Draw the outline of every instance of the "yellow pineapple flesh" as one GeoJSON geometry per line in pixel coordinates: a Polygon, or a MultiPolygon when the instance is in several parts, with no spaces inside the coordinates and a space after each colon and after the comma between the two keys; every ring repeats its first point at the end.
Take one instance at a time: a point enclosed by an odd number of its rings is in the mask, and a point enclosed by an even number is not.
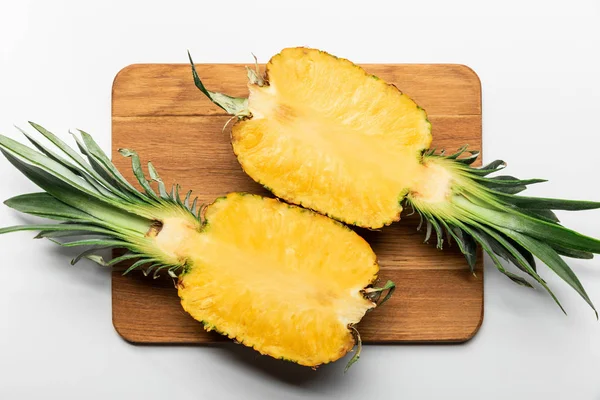
{"type": "Polygon", "coordinates": [[[184,309],[197,320],[202,321],[208,330],[216,330],[265,354],[294,361],[302,365],[313,366],[333,361],[341,357],[354,347],[355,339],[349,327],[357,323],[367,311],[375,306],[361,291],[377,277],[378,267],[375,255],[365,241],[346,227],[323,216],[274,200],[252,195],[231,194],[210,205],[205,212],[205,226],[200,234],[188,244],[189,270],[179,278],[178,291],[184,309]]]}
{"type": "Polygon", "coordinates": [[[397,220],[402,209],[400,202],[421,171],[420,158],[422,150],[428,147],[431,141],[430,124],[423,109],[419,108],[409,97],[348,61],[338,59],[318,50],[295,48],[286,50],[272,58],[267,67],[268,86],[250,85],[248,108],[253,117],[235,123],[232,133],[233,148],[243,168],[251,177],[268,187],[278,196],[346,222],[365,227],[377,228],[397,220]]]}

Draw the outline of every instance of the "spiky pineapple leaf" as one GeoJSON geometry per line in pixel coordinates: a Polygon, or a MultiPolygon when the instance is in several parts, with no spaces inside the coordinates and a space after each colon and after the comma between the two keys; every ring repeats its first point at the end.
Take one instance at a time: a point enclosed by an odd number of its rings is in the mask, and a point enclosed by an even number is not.
{"type": "MultiPolygon", "coordinates": [[[[538,274],[516,248],[497,231],[480,224],[476,223],[476,227],[489,235],[495,240],[512,255],[517,263],[517,266],[521,267],[541,285],[548,292],[555,302],[566,315],[566,311],[554,293],[547,284],[538,274]]],[[[531,250],[524,246],[526,249],[531,250]]]]}
{"type": "Polygon", "coordinates": [[[111,238],[115,236],[115,233],[107,230],[106,233],[100,233],[93,230],[80,230],[82,231],[74,230],[66,230],[62,231],[58,230],[41,230],[35,237],[36,239],[47,238],[67,238],[75,236],[79,237],[84,236],[93,236],[96,238],[111,238]]]}
{"type": "Polygon", "coordinates": [[[501,170],[506,167],[506,163],[502,160],[496,160],[484,166],[477,168],[469,168],[468,171],[472,174],[482,176],[486,176],[490,174],[501,170]]]}
{"type": "Polygon", "coordinates": [[[71,265],[76,265],[81,259],[85,258],[95,262],[96,263],[104,266],[105,264],[103,258],[100,256],[95,254],[96,252],[113,248],[109,246],[95,246],[82,252],[70,261],[71,265]]]}
{"type": "Polygon", "coordinates": [[[360,357],[362,350],[362,340],[360,334],[356,328],[357,327],[351,326],[350,327],[353,332],[355,338],[357,349],[355,353],[351,358],[347,364],[344,370],[344,373],[346,373],[352,365],[356,363],[360,358],[360,357]]]}
{"type": "Polygon", "coordinates": [[[498,192],[497,194],[500,199],[511,204],[528,209],[567,210],[571,211],[588,210],[596,209],[600,208],[600,202],[573,200],[545,198],[518,196],[498,192]]]}
{"type": "Polygon", "coordinates": [[[139,215],[147,215],[151,218],[151,214],[138,206],[131,205],[124,203],[117,203],[118,208],[111,206],[115,203],[106,199],[93,197],[73,186],[40,168],[35,167],[16,158],[2,150],[6,158],[19,170],[33,182],[59,200],[72,206],[78,209],[85,209],[88,214],[96,217],[95,222],[102,225],[111,224],[119,227],[124,230],[128,230],[142,227],[147,225],[147,220],[143,219],[139,215]],[[132,214],[122,213],[126,211],[136,212],[138,215],[132,214]]]}
{"type": "Polygon", "coordinates": [[[443,231],[440,225],[434,216],[430,216],[428,220],[428,221],[433,227],[436,233],[437,244],[436,247],[441,250],[443,247],[443,231]]]}
{"type": "Polygon", "coordinates": [[[189,190],[186,194],[185,198],[183,203],[185,208],[189,210],[190,210],[190,203],[189,203],[192,192],[192,190],[189,190]]]}
{"type": "MultiPolygon", "coordinates": [[[[119,201],[113,198],[107,198],[96,192],[93,187],[59,163],[52,160],[7,137],[0,135],[0,150],[7,160],[33,182],[53,196],[66,203],[71,204],[71,200],[82,203],[89,214],[95,208],[110,214],[109,207],[134,212],[144,212],[140,207],[119,201]]],[[[121,212],[112,214],[122,216],[121,212]]]]}
{"type": "Polygon", "coordinates": [[[458,158],[456,158],[456,161],[462,164],[469,165],[476,161],[480,153],[479,151],[469,151],[470,155],[466,157],[458,158]]]}
{"type": "Polygon", "coordinates": [[[197,72],[193,61],[191,55],[188,50],[188,57],[191,65],[194,82],[197,88],[211,100],[215,104],[227,112],[228,114],[240,117],[251,115],[248,109],[248,98],[237,98],[220,93],[207,90],[201,80],[197,72]]]}
{"type": "MultiPolygon", "coordinates": [[[[30,121],[30,125],[33,127],[59,149],[72,160],[82,169],[103,183],[103,178],[96,173],[85,161],[82,157],[63,141],[58,137],[43,127],[35,123],[30,121]]],[[[31,140],[30,136],[22,130],[20,131],[27,136],[31,140]]]]}
{"type": "Polygon", "coordinates": [[[388,280],[385,285],[379,288],[373,288],[365,289],[364,291],[366,295],[369,299],[377,304],[377,308],[381,306],[390,299],[394,292],[396,288],[396,284],[392,281],[388,280]],[[387,292],[383,299],[380,302],[380,297],[383,292],[387,292]]]}
{"type": "MultiPolygon", "coordinates": [[[[87,254],[82,257],[83,258],[87,259],[101,266],[107,266],[107,265],[105,261],[102,256],[95,254],[87,254]]],[[[74,260],[71,261],[72,265],[79,261],[72,262],[74,261],[74,260]]]]}
{"type": "Polygon", "coordinates": [[[550,223],[542,220],[536,219],[526,215],[520,215],[498,211],[476,205],[466,199],[458,196],[453,202],[472,216],[476,218],[484,219],[497,228],[501,227],[525,234],[552,244],[553,243],[565,247],[577,250],[600,253],[600,240],[594,239],[554,223],[550,223]]]}
{"type": "Polygon", "coordinates": [[[62,242],[49,238],[53,242],[63,247],[91,246],[101,246],[115,248],[120,248],[135,249],[135,246],[128,242],[122,240],[108,239],[87,239],[75,240],[66,242],[62,242]]]}
{"type": "Polygon", "coordinates": [[[28,214],[56,220],[71,220],[92,221],[92,216],[62,202],[45,192],[19,195],[4,201],[4,204],[20,212],[28,214]]]}
{"type": "Polygon", "coordinates": [[[477,260],[476,243],[473,237],[462,229],[457,227],[453,227],[450,231],[454,238],[459,244],[459,247],[466,259],[471,272],[472,274],[475,270],[476,262],[477,260]]]}
{"type": "MultiPolygon", "coordinates": [[[[460,147],[456,152],[450,155],[444,157],[447,159],[454,160],[455,160],[468,150],[468,145],[463,145],[465,146],[460,147]]],[[[443,151],[442,149],[441,154],[444,155],[444,150],[443,151]]]]}
{"type": "Polygon", "coordinates": [[[148,196],[159,201],[158,197],[150,185],[144,174],[139,156],[135,151],[128,149],[119,149],[119,153],[125,157],[131,158],[132,164],[132,169],[136,178],[148,196]]]}
{"type": "Polygon", "coordinates": [[[91,157],[99,167],[115,181],[118,182],[119,186],[124,189],[129,193],[139,199],[139,200],[146,201],[145,197],[139,193],[137,189],[126,180],[123,175],[119,172],[99,146],[89,134],[79,129],[80,133],[84,143],[77,142],[79,146],[84,148],[88,157],[91,157]]]}
{"type": "Polygon", "coordinates": [[[141,257],[141,255],[137,253],[127,253],[123,255],[115,258],[114,258],[106,263],[106,266],[113,266],[121,262],[133,259],[136,259],[141,257]]]}
{"type": "Polygon", "coordinates": [[[123,272],[123,276],[129,273],[137,268],[150,263],[159,262],[161,261],[155,258],[139,258],[141,259],[137,261],[132,264],[128,269],[123,272]]]}
{"type": "Polygon", "coordinates": [[[61,164],[83,178],[98,191],[98,193],[106,197],[119,198],[127,199],[127,196],[115,190],[111,183],[98,174],[81,156],[74,151],[59,138],[55,135],[39,125],[32,122],[29,122],[33,127],[53,144],[65,155],[76,164],[69,161],[42,144],[30,134],[23,130],[17,127],[17,128],[38,150],[53,160],[61,164]]]}
{"type": "Polygon", "coordinates": [[[49,158],[61,164],[72,171],[72,172],[76,174],[80,174],[80,170],[63,158],[47,147],[42,144],[30,134],[18,127],[16,127],[32,144],[37,150],[45,155],[49,158]]]}
{"type": "Polygon", "coordinates": [[[135,202],[146,201],[137,191],[132,191],[129,184],[124,183],[118,180],[113,174],[110,169],[103,164],[99,159],[89,152],[82,140],[75,134],[73,132],[69,132],[75,141],[79,150],[87,159],[90,168],[113,188],[116,193],[119,193],[122,198],[126,200],[135,202]]]}
{"type": "Polygon", "coordinates": [[[594,254],[590,252],[577,250],[569,248],[564,247],[556,244],[552,244],[551,247],[560,255],[571,258],[582,259],[594,259],[594,254]]]}
{"type": "Polygon", "coordinates": [[[507,237],[505,237],[513,246],[523,257],[529,264],[533,270],[537,272],[537,270],[535,258],[531,252],[526,249],[518,243],[511,239],[507,237]]]}
{"type": "Polygon", "coordinates": [[[191,213],[195,216],[197,215],[197,211],[196,209],[198,200],[197,196],[193,201],[190,209],[191,213]]]}
{"type": "Polygon", "coordinates": [[[558,218],[555,213],[551,210],[545,209],[527,209],[519,207],[515,207],[515,210],[519,212],[534,218],[539,219],[551,223],[558,223],[560,222],[558,218]]]}
{"type": "MultiPolygon", "coordinates": [[[[487,253],[493,262],[497,269],[499,271],[510,279],[514,282],[522,286],[533,288],[533,286],[526,279],[506,270],[497,256],[499,253],[493,249],[498,246],[493,246],[494,241],[490,240],[490,237],[477,229],[473,229],[473,236],[476,241],[481,245],[483,250],[487,253]]],[[[511,257],[507,257],[508,260],[511,257]]]]}
{"type": "Polygon", "coordinates": [[[426,225],[426,233],[424,241],[424,243],[428,243],[430,239],[432,232],[433,225],[432,224],[428,218],[425,219],[426,225]]]}
{"type": "Polygon", "coordinates": [[[70,169],[42,154],[36,152],[24,145],[14,140],[0,134],[0,148],[6,156],[10,155],[12,160],[18,160],[18,164],[26,164],[32,167],[38,168],[48,174],[53,176],[66,183],[70,186],[90,195],[98,197],[94,187],[82,179],[70,169]]]}
{"type": "Polygon", "coordinates": [[[153,181],[157,182],[160,197],[166,200],[169,200],[170,198],[166,190],[166,189],[165,185],[163,181],[160,177],[154,166],[151,162],[147,162],[149,163],[147,164],[150,177],[153,181]]]}
{"type": "Polygon", "coordinates": [[[519,245],[510,241],[510,239],[505,237],[504,239],[508,241],[520,255],[522,259],[516,257],[505,247],[486,232],[479,229],[473,228],[472,233],[477,236],[475,238],[480,244],[485,243],[490,250],[503,259],[510,262],[522,271],[532,276],[530,271],[534,271],[537,273],[535,266],[535,262],[530,252],[526,250],[519,245]],[[531,268],[524,268],[521,263],[524,259],[531,268]]]}
{"type": "Polygon", "coordinates": [[[503,175],[495,176],[490,178],[482,177],[475,175],[474,174],[473,179],[479,182],[485,183],[489,187],[517,186],[525,186],[538,183],[543,183],[548,181],[544,179],[533,179],[521,180],[509,175],[503,175]]]}
{"type": "Polygon", "coordinates": [[[508,229],[502,228],[500,230],[517,242],[530,251],[550,268],[576,291],[588,304],[594,311],[598,319],[598,313],[580,281],[572,270],[557,253],[554,249],[547,244],[523,234],[508,229]]]}
{"type": "Polygon", "coordinates": [[[96,230],[100,233],[105,233],[112,234],[112,232],[104,229],[88,225],[68,224],[33,224],[29,225],[19,225],[1,228],[0,229],[0,234],[10,233],[14,232],[23,231],[42,231],[46,230],[72,232],[78,232],[76,231],[87,232],[96,230]]]}

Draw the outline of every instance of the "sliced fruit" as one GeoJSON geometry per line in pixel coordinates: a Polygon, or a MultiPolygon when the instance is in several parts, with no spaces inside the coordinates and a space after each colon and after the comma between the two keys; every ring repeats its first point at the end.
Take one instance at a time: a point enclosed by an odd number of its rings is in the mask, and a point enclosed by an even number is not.
{"type": "Polygon", "coordinates": [[[490,255],[498,269],[520,285],[531,286],[528,280],[503,268],[498,257],[506,259],[547,289],[547,285],[537,273],[533,256],[538,257],[578,292],[593,309],[592,303],[576,276],[559,255],[588,259],[600,251],[600,241],[582,235],[560,225],[552,209],[579,210],[600,208],[599,202],[546,199],[517,196],[527,185],[544,181],[538,179],[520,180],[511,176],[491,176],[506,165],[500,160],[481,168],[470,167],[480,153],[463,148],[449,156],[430,150],[431,128],[425,111],[398,89],[371,75],[349,61],[315,49],[289,47],[273,57],[267,65],[264,77],[257,72],[249,73],[249,99],[234,98],[207,90],[203,85],[190,58],[195,85],[214,102],[238,119],[232,129],[233,149],[243,169],[255,180],[286,201],[304,206],[349,224],[372,229],[380,228],[400,219],[403,203],[410,206],[423,217],[427,225],[426,242],[435,230],[440,249],[445,236],[456,241],[473,269],[477,242],[490,255]]]}
{"type": "Polygon", "coordinates": [[[344,225],[319,214],[272,199],[248,194],[232,193],[205,207],[198,208],[196,199],[192,203],[190,191],[182,201],[176,184],[169,193],[152,164],[148,163],[150,181],[145,175],[138,154],[124,148],[120,153],[131,158],[134,173],[143,192],[139,191],[124,178],[90,136],[84,132],[76,138],[81,155],[70,148],[56,136],[38,125],[31,125],[53,144],[52,148],[26,133],[40,153],[0,134],[0,150],[12,164],[46,192],[16,196],[4,202],[10,207],[22,212],[61,221],[57,223],[17,226],[0,229],[0,233],[28,230],[40,231],[37,237],[48,238],[63,246],[84,246],[88,247],[73,263],[85,257],[108,267],[126,260],[136,260],[125,273],[138,269],[155,276],[165,270],[175,279],[183,308],[194,318],[202,322],[207,330],[215,330],[264,354],[313,367],[339,359],[352,349],[358,336],[355,326],[367,312],[376,306],[381,291],[385,289],[391,294],[393,283],[379,289],[372,287],[379,269],[374,252],[363,239],[344,225]],[[129,250],[124,255],[108,261],[95,254],[99,249],[120,248],[129,250]]]}
{"type": "Polygon", "coordinates": [[[230,194],[207,208],[202,238],[194,250],[193,266],[181,278],[178,285],[183,308],[196,319],[203,321],[208,330],[215,329],[266,354],[270,354],[312,366],[336,360],[354,347],[354,337],[348,327],[357,323],[374,304],[363,295],[362,290],[373,281],[378,271],[375,256],[366,242],[347,228],[323,216],[273,200],[251,195],[230,194]]]}

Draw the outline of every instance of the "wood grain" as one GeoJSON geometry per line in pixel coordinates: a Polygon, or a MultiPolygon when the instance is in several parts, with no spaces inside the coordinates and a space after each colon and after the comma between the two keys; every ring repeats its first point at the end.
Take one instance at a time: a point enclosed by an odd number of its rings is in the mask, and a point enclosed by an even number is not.
{"type": "MultiPolygon", "coordinates": [[[[152,161],[166,182],[178,182],[186,190],[193,189],[201,202],[208,203],[230,191],[244,191],[267,195],[266,191],[244,174],[231,150],[228,133],[221,130],[228,117],[210,102],[194,87],[189,66],[176,64],[146,65],[139,64],[125,67],[114,80],[112,109],[113,161],[128,179],[133,179],[128,160],[118,155],[117,148],[128,147],[137,150],[145,161],[152,161]]],[[[483,282],[482,259],[480,254],[475,277],[470,273],[463,257],[454,245],[439,252],[432,244],[423,244],[423,233],[415,231],[419,221],[414,217],[403,216],[402,221],[379,231],[357,230],[371,245],[378,256],[381,267],[380,280],[393,279],[398,286],[396,293],[386,305],[366,316],[358,327],[366,343],[419,342],[461,342],[470,339],[478,330],[483,318],[483,282]]],[[[473,71],[462,65],[364,65],[366,70],[395,85],[412,97],[427,110],[433,127],[434,147],[454,150],[466,143],[473,149],[481,149],[481,93],[479,80],[473,71]]],[[[223,340],[219,335],[204,332],[202,327],[182,310],[171,279],[149,279],[138,273],[124,276],[115,271],[112,281],[114,326],[123,338],[133,343],[211,343],[223,340]]],[[[197,65],[200,74],[209,88],[238,96],[247,95],[244,65],[197,65]]]]}

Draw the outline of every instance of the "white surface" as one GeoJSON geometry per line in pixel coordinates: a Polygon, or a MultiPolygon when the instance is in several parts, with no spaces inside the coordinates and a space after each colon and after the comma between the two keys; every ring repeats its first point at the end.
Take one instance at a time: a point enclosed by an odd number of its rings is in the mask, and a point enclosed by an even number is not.
{"type": "MultiPolygon", "coordinates": [[[[549,177],[552,182],[532,188],[531,194],[600,200],[596,150],[600,147],[598,116],[600,108],[600,6],[598,0],[576,1],[450,1],[297,1],[293,2],[237,1],[95,1],[0,1],[0,132],[17,137],[13,124],[24,125],[28,119],[39,122],[66,137],[66,129],[77,127],[93,133],[106,151],[110,146],[110,91],[114,74],[125,65],[141,62],[186,62],[186,49],[190,49],[197,62],[251,62],[251,51],[263,62],[283,47],[301,45],[315,46],[357,62],[436,63],[464,63],[475,69],[484,84],[484,160],[503,158],[511,163],[507,172],[523,177],[549,177]]],[[[75,269],[67,263],[72,254],[42,241],[31,241],[32,234],[22,233],[0,237],[0,399],[60,398],[65,399],[208,399],[324,398],[461,399],[599,399],[600,326],[583,300],[550,273],[542,272],[571,313],[566,318],[543,292],[517,287],[486,264],[484,325],[475,339],[464,345],[440,346],[366,346],[361,361],[343,376],[343,362],[314,371],[262,358],[240,346],[210,347],[138,347],[127,344],[112,330],[109,272],[84,261],[75,269]]],[[[2,158],[0,162],[0,199],[35,189],[2,158]]],[[[600,306],[600,260],[571,262],[593,298],[600,306]]],[[[576,214],[560,213],[564,223],[575,229],[600,238],[600,210],[576,214]]],[[[21,222],[23,218],[6,208],[0,208],[0,227],[21,222]]]]}

